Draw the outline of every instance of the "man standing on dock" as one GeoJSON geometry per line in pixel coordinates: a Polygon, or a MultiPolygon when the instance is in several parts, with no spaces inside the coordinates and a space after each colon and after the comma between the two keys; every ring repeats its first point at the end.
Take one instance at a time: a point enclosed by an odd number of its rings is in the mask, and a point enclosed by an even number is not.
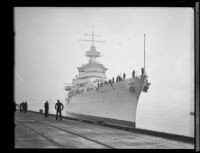
{"type": "Polygon", "coordinates": [[[24,107],[25,114],[26,113],[28,109],[28,105],[27,100],[24,104],[25,109],[24,107]]]}
{"type": "Polygon", "coordinates": [[[64,108],[63,104],[58,100],[57,101],[56,105],[55,103],[56,115],[56,120],[58,120],[58,112],[59,114],[60,120],[62,120],[62,116],[61,112],[64,108]]]}
{"type": "Polygon", "coordinates": [[[24,101],[23,108],[24,113],[26,113],[28,108],[27,100],[25,103],[24,101]]]}
{"type": "Polygon", "coordinates": [[[22,108],[24,107],[22,107],[23,105],[22,101],[19,106],[20,110],[20,112],[22,112],[22,108]]]}
{"type": "Polygon", "coordinates": [[[44,105],[45,111],[44,116],[47,117],[48,117],[49,113],[49,104],[47,100],[44,105]]]}

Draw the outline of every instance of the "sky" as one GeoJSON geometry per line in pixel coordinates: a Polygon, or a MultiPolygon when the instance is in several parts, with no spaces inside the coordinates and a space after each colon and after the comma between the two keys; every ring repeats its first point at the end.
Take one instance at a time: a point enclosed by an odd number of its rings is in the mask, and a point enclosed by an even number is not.
{"type": "Polygon", "coordinates": [[[114,77],[121,73],[126,73],[127,77],[131,77],[132,69],[136,70],[136,74],[141,74],[141,68],[144,62],[143,56],[144,48],[144,32],[146,35],[145,47],[146,53],[146,69],[151,85],[148,93],[142,93],[139,100],[137,114],[137,119],[141,121],[145,118],[144,112],[151,112],[145,115],[155,114],[164,114],[171,118],[178,115],[182,115],[193,110],[194,94],[194,38],[193,9],[185,7],[183,8],[168,8],[118,7],[100,7],[102,8],[72,7],[14,7],[15,47],[15,78],[14,85],[15,93],[14,97],[16,102],[28,101],[29,107],[36,110],[43,107],[45,100],[49,100],[52,106],[56,103],[56,99],[61,99],[62,103],[66,97],[66,93],[64,90],[64,83],[71,83],[73,78],[78,74],[77,68],[88,62],[88,57],[84,53],[90,49],[91,43],[80,41],[80,39],[92,39],[88,36],[83,35],[92,32],[101,36],[95,36],[95,40],[102,40],[106,43],[95,43],[96,49],[101,52],[102,56],[96,59],[108,68],[106,74],[108,78],[114,77]]]}

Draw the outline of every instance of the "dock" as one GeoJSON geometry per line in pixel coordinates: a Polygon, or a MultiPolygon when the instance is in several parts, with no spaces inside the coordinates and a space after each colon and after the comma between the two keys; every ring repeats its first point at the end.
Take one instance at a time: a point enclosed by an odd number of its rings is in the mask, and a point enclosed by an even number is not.
{"type": "Polygon", "coordinates": [[[129,149],[194,149],[194,143],[190,140],[179,140],[165,137],[144,132],[130,131],[112,127],[113,126],[106,126],[98,124],[94,124],[81,121],[77,119],[72,119],[65,117],[61,120],[55,120],[55,116],[51,115],[47,118],[44,117],[44,115],[36,112],[29,111],[25,113],[17,111],[15,113],[15,144],[14,148],[52,148],[75,149],[124,149],[122,148],[129,149]]]}

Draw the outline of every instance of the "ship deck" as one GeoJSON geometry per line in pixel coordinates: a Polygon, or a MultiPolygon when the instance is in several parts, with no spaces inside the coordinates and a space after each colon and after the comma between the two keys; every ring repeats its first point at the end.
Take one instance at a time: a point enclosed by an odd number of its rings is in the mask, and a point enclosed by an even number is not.
{"type": "Polygon", "coordinates": [[[174,140],[170,138],[165,138],[161,136],[143,133],[141,132],[128,131],[111,127],[95,124],[88,123],[81,121],[73,119],[67,118],[63,118],[63,120],[55,120],[55,116],[51,115],[46,119],[43,114],[38,113],[29,111],[26,113],[19,112],[19,109],[15,113],[15,148],[78,148],[92,148],[117,149],[121,148],[144,149],[194,149],[194,144],[190,141],[174,140]]]}

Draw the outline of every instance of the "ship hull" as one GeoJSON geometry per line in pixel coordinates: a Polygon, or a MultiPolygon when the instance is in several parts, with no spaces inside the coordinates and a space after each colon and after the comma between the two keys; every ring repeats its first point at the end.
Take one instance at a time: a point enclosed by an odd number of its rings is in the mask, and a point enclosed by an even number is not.
{"type": "Polygon", "coordinates": [[[79,118],[77,119],[83,120],[94,123],[99,124],[103,124],[107,123],[105,124],[118,125],[128,127],[135,127],[135,122],[128,121],[116,119],[109,118],[96,116],[89,115],[79,114],[74,113],[70,112],[68,112],[68,115],[72,117],[79,118]]]}
{"type": "Polygon", "coordinates": [[[75,93],[69,97],[70,93],[68,95],[68,101],[66,107],[66,114],[77,118],[89,120],[97,122],[102,122],[111,124],[115,124],[128,126],[135,127],[136,121],[136,113],[138,101],[145,81],[145,75],[140,77],[136,77],[123,80],[112,85],[108,84],[98,88],[98,90],[94,89],[87,91],[80,92],[78,93],[73,91],[69,91],[75,93]],[[134,83],[134,89],[130,88],[134,83]]]}

